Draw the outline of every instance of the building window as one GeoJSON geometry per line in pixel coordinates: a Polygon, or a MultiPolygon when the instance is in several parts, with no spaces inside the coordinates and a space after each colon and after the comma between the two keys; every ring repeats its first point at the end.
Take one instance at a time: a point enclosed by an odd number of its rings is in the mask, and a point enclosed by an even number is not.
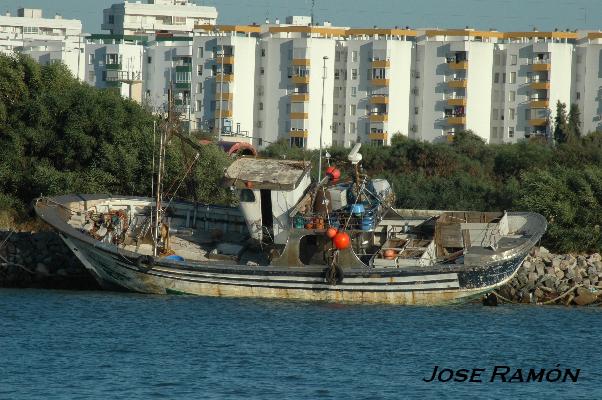
{"type": "Polygon", "coordinates": [[[511,66],[512,65],[517,65],[517,55],[510,55],[511,66]]]}
{"type": "Polygon", "coordinates": [[[266,53],[266,51],[263,47],[261,50],[261,57],[265,57],[266,53]]]}
{"type": "Polygon", "coordinates": [[[349,133],[352,134],[356,134],[356,124],[353,122],[351,122],[349,128],[349,133]]]}
{"type": "Polygon", "coordinates": [[[339,80],[340,78],[340,71],[339,69],[335,69],[334,74],[334,78],[335,80],[339,80]]]}
{"type": "Polygon", "coordinates": [[[509,127],[508,130],[508,134],[509,138],[513,138],[514,136],[514,127],[509,127]]]}
{"type": "Polygon", "coordinates": [[[355,104],[351,104],[350,107],[350,114],[351,116],[355,116],[356,114],[356,110],[357,108],[355,104]]]}
{"type": "Polygon", "coordinates": [[[290,138],[290,146],[293,147],[304,148],[305,146],[305,139],[301,137],[294,137],[290,138]]]}
{"type": "Polygon", "coordinates": [[[150,64],[152,63],[152,58],[153,57],[149,56],[147,58],[147,63],[150,64]]]}
{"type": "Polygon", "coordinates": [[[580,92],[576,92],[576,100],[580,100],[581,96],[580,97],[580,92]]]}
{"type": "Polygon", "coordinates": [[[88,56],[88,63],[90,64],[94,64],[95,60],[95,55],[94,53],[90,53],[88,56]]]}
{"type": "Polygon", "coordinates": [[[516,100],[516,91],[509,91],[509,101],[511,102],[515,102],[516,100]]]}
{"type": "Polygon", "coordinates": [[[340,95],[340,91],[339,87],[335,87],[333,88],[334,92],[333,93],[334,97],[339,97],[340,95]]]}
{"type": "Polygon", "coordinates": [[[515,121],[515,116],[516,112],[514,108],[510,108],[509,111],[509,119],[513,121],[514,119],[515,121]]]}
{"type": "Polygon", "coordinates": [[[356,97],[357,95],[357,88],[355,87],[351,87],[351,95],[352,97],[356,97]]]}
{"type": "Polygon", "coordinates": [[[498,120],[499,118],[499,110],[497,109],[493,109],[492,112],[492,119],[494,120],[498,120]]]}
{"type": "Polygon", "coordinates": [[[500,61],[501,59],[500,54],[495,54],[494,57],[494,64],[496,65],[500,65],[500,61]]]}
{"type": "Polygon", "coordinates": [[[259,110],[263,110],[264,109],[264,105],[263,102],[259,102],[259,110]]]}
{"type": "Polygon", "coordinates": [[[104,83],[107,79],[107,71],[102,71],[102,80],[104,83]]]}
{"type": "Polygon", "coordinates": [[[201,100],[197,100],[196,103],[196,109],[197,111],[201,111],[202,109],[202,102],[201,100]]]}
{"type": "Polygon", "coordinates": [[[499,83],[500,79],[498,78],[500,78],[500,74],[499,73],[495,73],[494,76],[494,83],[497,83],[495,84],[499,83]]]}
{"type": "Polygon", "coordinates": [[[358,52],[356,51],[352,51],[351,54],[352,62],[357,62],[358,60],[358,52]]]}
{"type": "Polygon", "coordinates": [[[516,72],[511,72],[510,74],[510,78],[509,83],[511,84],[515,84],[516,82],[516,72]]]}
{"type": "Polygon", "coordinates": [[[496,127],[492,127],[491,132],[492,139],[493,138],[497,138],[497,132],[498,128],[496,127]]]}
{"type": "Polygon", "coordinates": [[[109,15],[108,18],[108,24],[114,24],[114,15],[109,15]]]}
{"type": "Polygon", "coordinates": [[[90,82],[94,82],[96,77],[94,71],[89,71],[88,74],[88,81],[90,82]]]}
{"type": "Polygon", "coordinates": [[[201,65],[197,65],[197,76],[202,76],[203,72],[203,66],[201,65]]]}
{"type": "Polygon", "coordinates": [[[358,70],[354,68],[353,70],[352,68],[352,80],[357,80],[358,78],[358,70]]]}
{"type": "Polygon", "coordinates": [[[256,126],[258,128],[262,128],[263,126],[263,122],[261,121],[257,121],[256,126]]]}
{"type": "Polygon", "coordinates": [[[203,58],[204,52],[204,48],[202,47],[198,47],[198,52],[197,54],[198,58],[203,58]]]}
{"type": "Polygon", "coordinates": [[[176,25],[185,25],[187,21],[186,17],[184,17],[174,16],[172,20],[173,24],[176,25]]]}
{"type": "Polygon", "coordinates": [[[502,83],[504,83],[505,85],[506,81],[506,73],[503,73],[502,76],[502,83]]]}
{"type": "Polygon", "coordinates": [[[415,107],[414,110],[414,114],[417,115],[419,114],[419,107],[415,107]]]}
{"type": "Polygon", "coordinates": [[[336,51],[335,54],[335,62],[339,62],[341,57],[341,55],[340,51],[336,51]]]}
{"type": "Polygon", "coordinates": [[[201,82],[200,81],[197,85],[197,93],[202,93],[203,91],[203,83],[201,82]]]}
{"type": "Polygon", "coordinates": [[[264,75],[265,74],[265,70],[264,67],[260,67],[260,75],[264,75]]]}

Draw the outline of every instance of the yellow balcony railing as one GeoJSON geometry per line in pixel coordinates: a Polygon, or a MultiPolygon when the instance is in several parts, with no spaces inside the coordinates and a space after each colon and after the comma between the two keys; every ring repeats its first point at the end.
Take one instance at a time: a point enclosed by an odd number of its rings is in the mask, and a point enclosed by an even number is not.
{"type": "Polygon", "coordinates": [[[446,117],[446,122],[450,125],[465,125],[466,123],[466,117],[462,116],[449,116],[451,117],[446,117]]]}
{"type": "Polygon", "coordinates": [[[372,85],[377,86],[388,86],[389,84],[389,79],[372,79],[371,81],[372,85]]]}
{"type": "Polygon", "coordinates": [[[216,59],[216,63],[219,64],[234,64],[234,56],[230,55],[225,55],[227,56],[217,56],[216,59]]]}
{"type": "Polygon", "coordinates": [[[217,92],[215,96],[215,99],[218,100],[225,100],[232,101],[233,99],[233,93],[223,92],[217,92]]]}
{"type": "Polygon", "coordinates": [[[467,86],[467,80],[465,79],[456,79],[446,82],[448,83],[448,87],[453,88],[466,88],[467,86]]]}
{"type": "Polygon", "coordinates": [[[543,126],[547,125],[547,119],[545,118],[535,118],[533,119],[529,119],[528,121],[528,125],[533,126],[543,126]]]}
{"type": "Polygon", "coordinates": [[[310,63],[310,59],[300,58],[294,58],[292,61],[292,65],[295,66],[310,66],[311,62],[310,63]]]}
{"type": "Polygon", "coordinates": [[[389,97],[385,95],[374,95],[370,97],[369,102],[372,104],[388,104],[389,102],[389,97]]]}
{"type": "Polygon", "coordinates": [[[232,82],[234,79],[234,75],[232,74],[217,74],[216,77],[216,81],[221,82],[232,82]]]}
{"type": "Polygon", "coordinates": [[[291,80],[292,80],[293,83],[298,84],[309,84],[310,80],[310,78],[307,74],[307,76],[292,76],[291,80]]]}
{"type": "Polygon", "coordinates": [[[468,68],[468,61],[462,61],[458,62],[454,62],[448,63],[449,68],[453,70],[467,70],[468,68]]]}
{"type": "Polygon", "coordinates": [[[305,102],[309,101],[309,94],[307,93],[293,93],[295,94],[291,94],[290,98],[292,102],[305,102]]]}
{"type": "Polygon", "coordinates": [[[549,90],[550,88],[550,82],[531,82],[530,85],[531,88],[537,90],[549,90]]]}
{"type": "Polygon", "coordinates": [[[390,66],[390,61],[388,60],[373,60],[371,64],[373,68],[389,68],[390,66]]]}
{"type": "Polygon", "coordinates": [[[451,99],[447,99],[447,105],[452,106],[466,106],[467,102],[466,98],[449,98],[451,99]]]}
{"type": "Polygon", "coordinates": [[[217,118],[231,118],[233,114],[232,110],[222,110],[220,115],[220,110],[215,110],[214,117],[217,118]]]}
{"type": "Polygon", "coordinates": [[[290,137],[304,138],[308,138],[309,134],[310,133],[306,130],[292,130],[288,132],[290,137]]]}
{"type": "Polygon", "coordinates": [[[291,112],[289,116],[290,116],[290,119],[308,119],[308,113],[304,112],[291,112]]]}
{"type": "Polygon", "coordinates": [[[386,132],[370,132],[368,136],[370,140],[381,140],[386,141],[388,138],[388,133],[386,132]]]}
{"type": "Polygon", "coordinates": [[[549,104],[549,100],[531,100],[529,104],[530,108],[536,108],[534,109],[543,108],[548,108],[550,103],[549,104]]]}
{"type": "Polygon", "coordinates": [[[551,69],[551,64],[549,63],[533,63],[535,64],[531,64],[531,70],[535,72],[548,71],[552,70],[551,69]]]}
{"type": "Polygon", "coordinates": [[[369,116],[369,120],[372,122],[384,122],[388,121],[388,115],[386,114],[372,114],[369,116]]]}

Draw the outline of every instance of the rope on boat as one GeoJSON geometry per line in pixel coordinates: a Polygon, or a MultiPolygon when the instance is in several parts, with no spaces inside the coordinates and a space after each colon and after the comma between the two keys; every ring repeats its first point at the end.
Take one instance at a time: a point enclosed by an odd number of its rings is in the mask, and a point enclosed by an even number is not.
{"type": "Polygon", "coordinates": [[[511,300],[506,298],[500,294],[496,291],[493,291],[493,292],[497,297],[501,299],[505,302],[512,304],[517,304],[517,303],[511,300]]]}

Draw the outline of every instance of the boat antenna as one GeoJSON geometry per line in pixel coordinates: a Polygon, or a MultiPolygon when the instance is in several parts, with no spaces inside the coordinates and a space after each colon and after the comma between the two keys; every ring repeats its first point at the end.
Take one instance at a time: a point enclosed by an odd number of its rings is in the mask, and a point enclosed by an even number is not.
{"type": "Polygon", "coordinates": [[[326,61],[328,60],[328,56],[323,56],[323,67],[322,88],[321,111],[320,127],[319,148],[319,153],[318,176],[318,183],[321,182],[322,166],[323,139],[324,112],[325,90],[326,72],[327,74],[326,65],[326,61]]]}

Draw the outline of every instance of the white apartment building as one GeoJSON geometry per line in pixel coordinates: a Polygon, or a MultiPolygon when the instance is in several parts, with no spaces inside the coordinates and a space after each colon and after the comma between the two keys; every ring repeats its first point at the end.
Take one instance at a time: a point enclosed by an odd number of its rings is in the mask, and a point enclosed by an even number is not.
{"type": "Polygon", "coordinates": [[[86,37],[85,54],[85,81],[92,86],[105,89],[110,88],[118,91],[122,96],[142,102],[143,70],[143,65],[146,37],[129,37],[101,34],[96,34],[86,37]]]}
{"type": "Polygon", "coordinates": [[[572,102],[578,105],[581,113],[582,131],[584,134],[589,132],[598,131],[602,131],[602,32],[580,32],[578,41],[575,49],[573,83],[573,90],[571,94],[572,102]]]}
{"type": "Polygon", "coordinates": [[[103,22],[100,28],[116,35],[130,35],[153,34],[157,32],[192,32],[196,25],[215,24],[218,14],[215,7],[199,6],[188,0],[148,0],[148,4],[138,1],[115,4],[103,11],[103,22]]]}
{"type": "Polygon", "coordinates": [[[76,77],[83,79],[84,73],[84,40],[82,36],[82,23],[78,20],[64,19],[58,15],[53,18],[44,18],[41,9],[20,8],[16,16],[12,16],[8,12],[0,17],[0,52],[7,54],[18,52],[27,54],[42,64],[47,64],[55,62],[63,62],[76,77]]]}

